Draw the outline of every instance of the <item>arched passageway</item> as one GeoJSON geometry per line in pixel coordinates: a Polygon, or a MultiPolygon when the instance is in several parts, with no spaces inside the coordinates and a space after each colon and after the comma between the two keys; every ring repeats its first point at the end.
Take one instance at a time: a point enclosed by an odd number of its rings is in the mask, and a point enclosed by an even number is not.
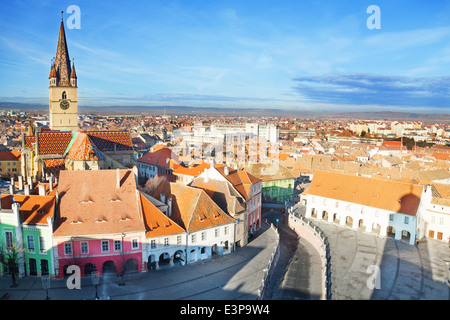
{"type": "Polygon", "coordinates": [[[127,273],[132,273],[139,272],[139,269],[138,262],[136,259],[132,258],[127,260],[126,260],[124,264],[124,272],[127,273]]]}
{"type": "Polygon", "coordinates": [[[113,275],[117,274],[117,270],[116,266],[114,262],[110,260],[103,262],[102,270],[102,274],[105,275],[113,275]]]}

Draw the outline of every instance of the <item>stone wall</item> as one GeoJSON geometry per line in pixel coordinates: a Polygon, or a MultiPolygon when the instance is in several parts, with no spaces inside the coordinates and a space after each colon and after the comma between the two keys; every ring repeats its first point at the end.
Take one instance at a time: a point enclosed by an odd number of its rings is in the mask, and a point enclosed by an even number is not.
{"type": "Polygon", "coordinates": [[[322,230],[304,217],[293,210],[293,207],[287,205],[286,210],[288,214],[288,226],[300,236],[314,247],[320,255],[322,263],[322,293],[321,300],[331,300],[331,262],[330,249],[328,239],[322,230]]]}

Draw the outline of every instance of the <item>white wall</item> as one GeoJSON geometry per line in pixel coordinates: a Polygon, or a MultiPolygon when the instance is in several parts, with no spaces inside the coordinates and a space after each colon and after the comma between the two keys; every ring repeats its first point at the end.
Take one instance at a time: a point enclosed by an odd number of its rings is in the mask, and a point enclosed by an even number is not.
{"type": "Polygon", "coordinates": [[[317,219],[322,219],[325,210],[328,215],[328,223],[339,219],[339,224],[343,226],[347,224],[347,218],[350,217],[353,221],[351,227],[355,229],[361,228],[367,232],[373,232],[373,229],[379,229],[379,236],[387,236],[387,227],[393,227],[395,231],[395,239],[401,239],[402,231],[406,231],[410,233],[410,239],[409,243],[413,245],[416,238],[416,216],[407,215],[402,213],[392,212],[381,209],[333,199],[316,196],[307,195],[306,199],[307,203],[305,216],[308,218],[312,216],[312,210],[315,210],[317,219]],[[359,224],[362,219],[362,225],[359,224]]]}

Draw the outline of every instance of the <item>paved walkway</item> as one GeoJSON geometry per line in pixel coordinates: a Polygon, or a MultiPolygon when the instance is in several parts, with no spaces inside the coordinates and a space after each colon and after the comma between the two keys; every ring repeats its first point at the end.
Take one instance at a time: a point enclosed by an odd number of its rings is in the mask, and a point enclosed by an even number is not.
{"type": "MultiPolygon", "coordinates": [[[[124,287],[119,285],[120,278],[113,276],[103,276],[98,287],[99,298],[109,298],[113,300],[181,300],[185,299],[194,300],[255,300],[263,278],[269,260],[275,250],[274,243],[276,243],[277,235],[276,231],[263,223],[261,229],[248,245],[224,256],[216,256],[208,260],[182,266],[135,274],[126,275],[124,287]]],[[[7,292],[9,300],[43,300],[46,296],[39,277],[17,278],[18,287],[10,289],[11,281],[10,276],[2,276],[0,280],[0,298],[7,292]]],[[[65,279],[52,280],[49,295],[52,300],[92,300],[95,296],[95,289],[90,278],[81,278],[81,289],[68,290],[65,279]]]]}
{"type": "Polygon", "coordinates": [[[266,299],[273,300],[319,300],[322,293],[322,284],[321,263],[319,254],[314,247],[302,238],[299,238],[297,234],[287,226],[287,222],[284,215],[278,209],[271,209],[263,214],[263,217],[275,225],[277,224],[276,218],[280,221],[278,223],[280,235],[280,248],[281,252],[277,267],[274,273],[273,282],[269,287],[266,295],[266,299]]]}
{"type": "Polygon", "coordinates": [[[352,299],[365,300],[369,299],[382,300],[450,300],[449,288],[445,283],[446,274],[444,259],[450,256],[450,250],[447,244],[436,240],[425,238],[420,241],[418,245],[412,246],[404,242],[387,237],[383,237],[331,223],[312,219],[312,221],[324,231],[330,241],[332,271],[332,299],[343,300],[352,299]],[[375,269],[378,268],[380,276],[376,282],[375,269]]]}

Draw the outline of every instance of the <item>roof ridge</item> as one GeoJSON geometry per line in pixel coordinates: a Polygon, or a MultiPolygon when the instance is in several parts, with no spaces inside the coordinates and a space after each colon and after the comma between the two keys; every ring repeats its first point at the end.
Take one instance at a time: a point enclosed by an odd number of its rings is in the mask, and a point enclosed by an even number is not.
{"type": "MultiPolygon", "coordinates": [[[[187,186],[189,188],[192,190],[196,190],[196,191],[198,194],[197,198],[195,202],[195,205],[191,206],[192,210],[190,213],[189,225],[188,227],[190,230],[191,223],[196,219],[193,219],[193,215],[194,213],[203,191],[206,195],[206,192],[202,189],[195,188],[187,186]]],[[[190,232],[187,230],[186,230],[186,231],[190,232]]]]}

